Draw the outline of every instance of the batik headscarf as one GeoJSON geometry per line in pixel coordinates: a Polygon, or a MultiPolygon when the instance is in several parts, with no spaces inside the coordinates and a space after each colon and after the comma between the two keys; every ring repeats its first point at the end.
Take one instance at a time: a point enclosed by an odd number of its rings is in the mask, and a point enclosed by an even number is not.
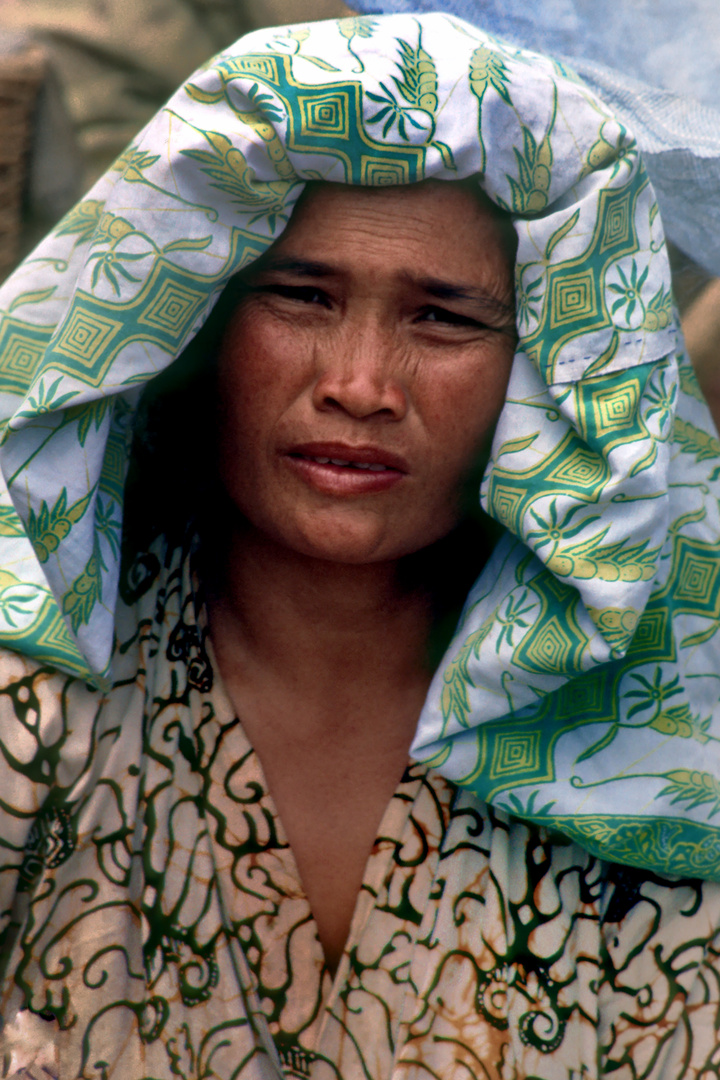
{"type": "Polygon", "coordinates": [[[667,237],[710,274],[720,275],[720,9],[716,0],[685,0],[681,16],[675,0],[656,0],[651,4],[619,4],[614,0],[490,0],[353,0],[353,9],[363,14],[443,11],[476,24],[514,44],[555,56],[571,66],[633,132],[655,191],[667,237]]]}
{"type": "Polygon", "coordinates": [[[469,596],[457,633],[431,688],[412,752],[492,803],[562,831],[609,858],[661,870],[711,876],[720,870],[720,759],[720,664],[719,453],[709,417],[682,351],[657,205],[632,136],[574,75],[552,60],[511,47],[447,15],[360,18],[255,33],[215,58],[184,85],[110,171],[12,276],[0,292],[0,398],[3,426],[0,466],[6,484],[0,504],[0,639],[7,646],[101,684],[110,680],[123,492],[133,412],[143,385],[175,358],[200,327],[226,282],[279,236],[307,179],[376,186],[475,176],[488,196],[512,215],[516,228],[518,349],[482,490],[484,505],[508,530],[469,596]]]}

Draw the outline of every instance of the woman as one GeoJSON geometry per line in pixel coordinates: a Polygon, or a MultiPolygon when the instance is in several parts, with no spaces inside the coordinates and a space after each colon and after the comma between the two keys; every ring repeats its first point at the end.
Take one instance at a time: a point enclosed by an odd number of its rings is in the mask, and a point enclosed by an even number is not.
{"type": "MultiPolygon", "coordinates": [[[[2,448],[5,636],[2,763],[5,1073],[42,1068],[60,1077],[489,1077],[710,1076],[717,1072],[719,901],[715,826],[717,447],[679,345],[659,216],[631,138],[597,99],[550,61],[503,46],[454,19],[433,16],[328,23],[250,36],[189,82],[109,176],[15,275],[2,294],[8,431],[2,448]],[[115,603],[123,472],[138,388],[182,351],[231,277],[213,396],[220,495],[211,487],[179,544],[169,528],[147,549],[132,539],[115,603]],[[427,649],[440,574],[466,481],[498,418],[483,487],[485,506],[507,530],[472,589],[451,647],[428,690],[427,649]],[[515,259],[518,340],[515,354],[510,270],[515,259]]],[[[188,425],[177,442],[173,472],[185,480],[199,442],[188,425]]]]}

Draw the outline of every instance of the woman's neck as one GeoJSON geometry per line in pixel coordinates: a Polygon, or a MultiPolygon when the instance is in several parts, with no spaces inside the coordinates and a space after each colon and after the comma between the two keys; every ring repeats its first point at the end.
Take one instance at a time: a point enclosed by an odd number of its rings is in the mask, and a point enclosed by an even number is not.
{"type": "Polygon", "coordinates": [[[219,572],[208,575],[211,638],[228,695],[257,754],[296,863],[330,971],[335,970],[344,947],[369,854],[376,838],[381,819],[407,765],[409,749],[430,678],[425,658],[431,606],[423,591],[402,589],[397,565],[351,566],[326,563],[298,556],[246,530],[234,536],[224,550],[204,544],[206,568],[214,559],[219,572]]]}
{"type": "Polygon", "coordinates": [[[351,565],[316,560],[286,549],[252,530],[235,531],[223,551],[215,544],[209,558],[217,560],[215,572],[210,575],[210,625],[212,641],[237,679],[263,676],[276,687],[292,688],[307,704],[314,703],[321,715],[331,703],[336,716],[339,700],[346,699],[349,706],[357,693],[367,702],[367,693],[395,696],[428,683],[427,642],[431,621],[431,604],[423,589],[402,587],[398,563],[351,565]]]}

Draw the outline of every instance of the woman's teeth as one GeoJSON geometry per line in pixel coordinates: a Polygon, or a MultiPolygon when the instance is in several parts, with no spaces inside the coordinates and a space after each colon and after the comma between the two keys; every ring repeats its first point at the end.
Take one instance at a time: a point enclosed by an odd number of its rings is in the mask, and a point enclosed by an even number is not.
{"type": "Polygon", "coordinates": [[[387,471],[388,467],[381,464],[369,464],[349,461],[341,459],[333,459],[326,457],[312,457],[309,459],[321,464],[332,464],[338,466],[349,467],[363,470],[374,471],[387,471]]]}

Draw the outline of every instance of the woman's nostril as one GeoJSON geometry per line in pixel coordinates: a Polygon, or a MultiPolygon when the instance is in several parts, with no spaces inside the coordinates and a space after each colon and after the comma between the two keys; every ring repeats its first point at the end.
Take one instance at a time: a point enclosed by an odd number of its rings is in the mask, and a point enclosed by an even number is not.
{"type": "Polygon", "coordinates": [[[350,371],[336,374],[324,373],[318,381],[315,398],[316,407],[328,409],[337,409],[358,418],[377,415],[400,419],[407,413],[407,405],[405,391],[397,379],[353,367],[350,371]]]}

